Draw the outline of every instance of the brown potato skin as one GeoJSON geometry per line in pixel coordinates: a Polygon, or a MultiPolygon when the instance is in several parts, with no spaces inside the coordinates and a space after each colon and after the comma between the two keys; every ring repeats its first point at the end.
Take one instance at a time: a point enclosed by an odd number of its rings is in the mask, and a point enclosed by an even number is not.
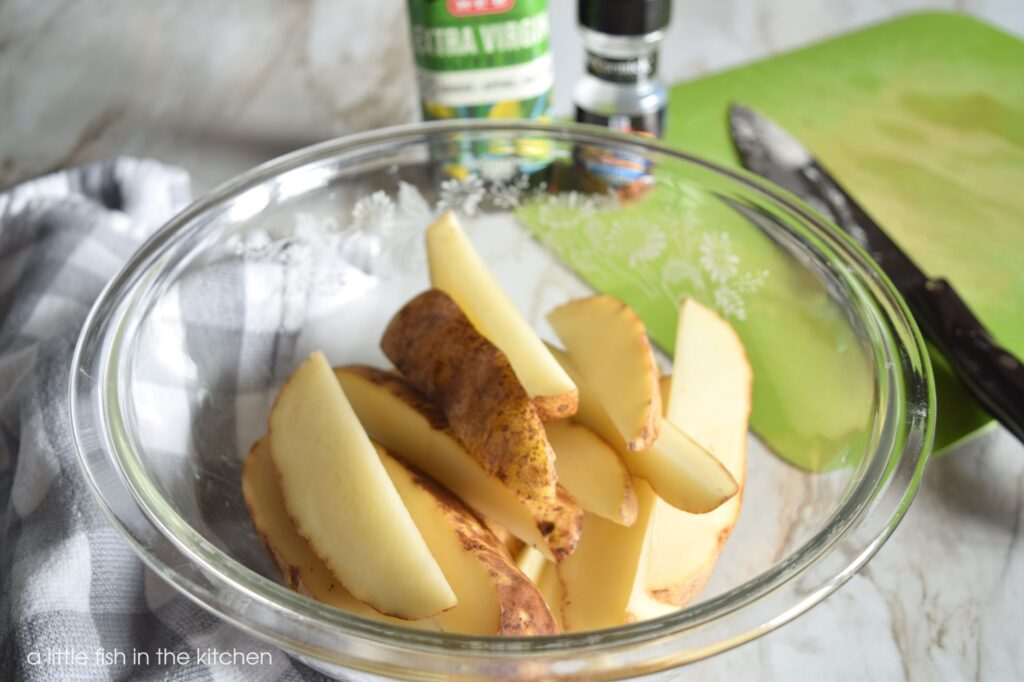
{"type": "Polygon", "coordinates": [[[243,496],[248,513],[262,545],[278,569],[286,586],[291,589],[311,597],[312,596],[301,580],[301,568],[288,562],[275,548],[271,542],[264,528],[258,523],[254,497],[250,490],[248,483],[251,478],[249,474],[250,467],[254,466],[254,452],[260,445],[259,439],[251,446],[249,454],[243,464],[242,484],[243,496]]]}
{"type": "Polygon", "coordinates": [[[642,343],[646,345],[650,368],[655,378],[649,403],[650,407],[647,414],[647,418],[642,426],[639,441],[631,441],[626,445],[630,451],[641,451],[650,448],[660,435],[660,425],[662,417],[662,397],[660,389],[660,370],[648,337],[644,332],[642,338],[642,343]]]}
{"type": "Polygon", "coordinates": [[[583,524],[583,513],[575,499],[563,486],[557,484],[555,500],[539,500],[527,498],[523,500],[532,513],[537,522],[537,526],[547,541],[556,561],[560,562],[572,553],[578,543],[583,524]]]}
{"type": "Polygon", "coordinates": [[[411,384],[441,408],[457,440],[493,474],[523,497],[554,498],[557,478],[554,465],[554,453],[547,441],[542,422],[532,401],[520,383],[505,354],[479,333],[453,300],[443,292],[432,288],[412,299],[391,320],[381,341],[381,349],[411,384]]]}
{"type": "MultiPolygon", "coordinates": [[[[528,508],[556,560],[560,561],[571,554],[577,545],[582,528],[583,512],[572,496],[561,486],[557,484],[555,495],[549,499],[538,498],[534,496],[518,496],[524,505],[528,508]]],[[[450,430],[449,423],[443,412],[399,374],[364,365],[345,365],[337,368],[359,376],[372,383],[383,388],[418,412],[438,431],[450,430]]],[[[510,538],[504,544],[516,546],[510,538]]],[[[495,530],[485,518],[485,524],[495,530]]],[[[507,534],[507,530],[498,526],[507,534]]]]}
{"type": "Polygon", "coordinates": [[[478,561],[487,567],[498,595],[498,602],[501,607],[501,613],[496,634],[500,636],[515,636],[557,634],[560,630],[545,600],[530,580],[520,571],[508,550],[481,521],[478,517],[453,494],[425,473],[395,455],[389,452],[412,473],[415,484],[433,496],[454,529],[457,538],[465,549],[475,555],[478,561]]]}
{"type": "Polygon", "coordinates": [[[539,417],[544,422],[561,420],[569,418],[577,412],[579,399],[577,390],[565,394],[548,396],[534,396],[533,402],[539,417]]]}

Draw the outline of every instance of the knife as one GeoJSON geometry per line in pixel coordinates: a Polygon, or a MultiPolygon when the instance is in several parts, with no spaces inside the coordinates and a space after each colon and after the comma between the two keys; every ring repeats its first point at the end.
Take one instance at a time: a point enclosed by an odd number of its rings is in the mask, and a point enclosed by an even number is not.
{"type": "Polygon", "coordinates": [[[1024,443],[1024,364],[1010,352],[1002,348],[947,281],[929,278],[898,246],[801,143],[771,120],[739,104],[731,104],[729,112],[729,124],[732,140],[745,167],[806,201],[846,232],[875,259],[902,295],[925,336],[945,357],[973,397],[1020,440],[1024,443]]]}

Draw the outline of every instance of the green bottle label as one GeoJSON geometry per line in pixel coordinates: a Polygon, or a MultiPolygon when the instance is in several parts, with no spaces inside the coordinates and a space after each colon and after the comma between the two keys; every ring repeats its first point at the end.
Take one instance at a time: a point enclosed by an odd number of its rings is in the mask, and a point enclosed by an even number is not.
{"type": "Polygon", "coordinates": [[[425,119],[466,118],[536,118],[549,116],[553,75],[549,37],[550,28],[546,0],[409,0],[412,40],[417,67],[417,74],[425,119]]]}

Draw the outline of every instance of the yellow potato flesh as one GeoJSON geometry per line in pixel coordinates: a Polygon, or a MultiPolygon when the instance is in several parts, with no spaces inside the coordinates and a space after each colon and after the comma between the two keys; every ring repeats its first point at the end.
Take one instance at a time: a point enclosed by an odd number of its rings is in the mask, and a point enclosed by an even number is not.
{"type": "Polygon", "coordinates": [[[587,427],[567,421],[548,422],[545,427],[548,439],[556,454],[556,466],[559,482],[573,495],[584,510],[622,525],[630,525],[636,520],[637,502],[630,474],[622,460],[611,446],[587,427]]]}
{"type": "Polygon", "coordinates": [[[593,514],[586,514],[580,541],[574,553],[558,564],[557,571],[563,592],[562,609],[563,628],[568,632],[579,632],[616,626],[625,623],[630,610],[630,600],[636,588],[635,583],[643,578],[641,570],[641,555],[655,499],[654,491],[643,479],[634,479],[638,502],[638,513],[635,523],[628,527],[616,524],[593,514]]]}
{"type": "Polygon", "coordinates": [[[664,603],[654,598],[647,589],[647,579],[651,557],[651,537],[653,528],[658,522],[658,517],[667,506],[660,498],[655,498],[650,513],[650,518],[645,539],[639,560],[636,574],[626,611],[625,618],[626,623],[638,622],[663,616],[678,611],[680,607],[664,603]]]}
{"type": "Polygon", "coordinates": [[[565,632],[564,620],[562,614],[565,594],[561,580],[558,574],[557,565],[547,560],[542,568],[541,573],[536,583],[551,611],[560,630],[565,632]]]}
{"type": "Polygon", "coordinates": [[[383,614],[411,620],[431,617],[456,605],[456,597],[398,494],[377,454],[322,353],[315,353],[297,369],[281,389],[271,413],[269,437],[272,458],[287,511],[298,531],[351,594],[383,614]]]}
{"type": "Polygon", "coordinates": [[[675,507],[694,513],[706,513],[714,510],[737,493],[738,488],[728,471],[707,451],[668,421],[662,423],[662,433],[649,450],[641,453],[631,453],[625,460],[632,474],[646,479],[658,490],[659,496],[675,507]]]}
{"type": "Polygon", "coordinates": [[[516,556],[516,565],[521,572],[535,584],[539,583],[542,571],[547,563],[545,556],[531,546],[524,546],[516,556]]]}
{"type": "Polygon", "coordinates": [[[546,317],[572,357],[572,362],[580,371],[608,414],[630,451],[647,450],[658,436],[661,417],[660,390],[658,384],[658,372],[643,323],[631,308],[611,296],[595,296],[569,302],[551,311],[546,317]]]}

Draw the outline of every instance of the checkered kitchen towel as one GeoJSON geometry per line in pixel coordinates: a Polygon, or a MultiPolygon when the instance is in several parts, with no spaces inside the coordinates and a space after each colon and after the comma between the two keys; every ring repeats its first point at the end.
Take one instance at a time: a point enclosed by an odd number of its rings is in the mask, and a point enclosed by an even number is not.
{"type": "Polygon", "coordinates": [[[183,171],[150,161],[125,158],[62,172],[0,191],[0,680],[118,679],[257,680],[322,679],[319,674],[218,620],[185,599],[145,568],[99,510],[79,469],[68,421],[68,374],[74,343],[95,296],[144,238],[189,200],[188,177],[183,171]],[[212,649],[267,653],[259,666],[236,667],[201,660],[197,653],[212,649]],[[154,654],[161,649],[184,655],[160,666],[154,654]],[[133,663],[133,652],[148,652],[150,661],[133,663]]]}

